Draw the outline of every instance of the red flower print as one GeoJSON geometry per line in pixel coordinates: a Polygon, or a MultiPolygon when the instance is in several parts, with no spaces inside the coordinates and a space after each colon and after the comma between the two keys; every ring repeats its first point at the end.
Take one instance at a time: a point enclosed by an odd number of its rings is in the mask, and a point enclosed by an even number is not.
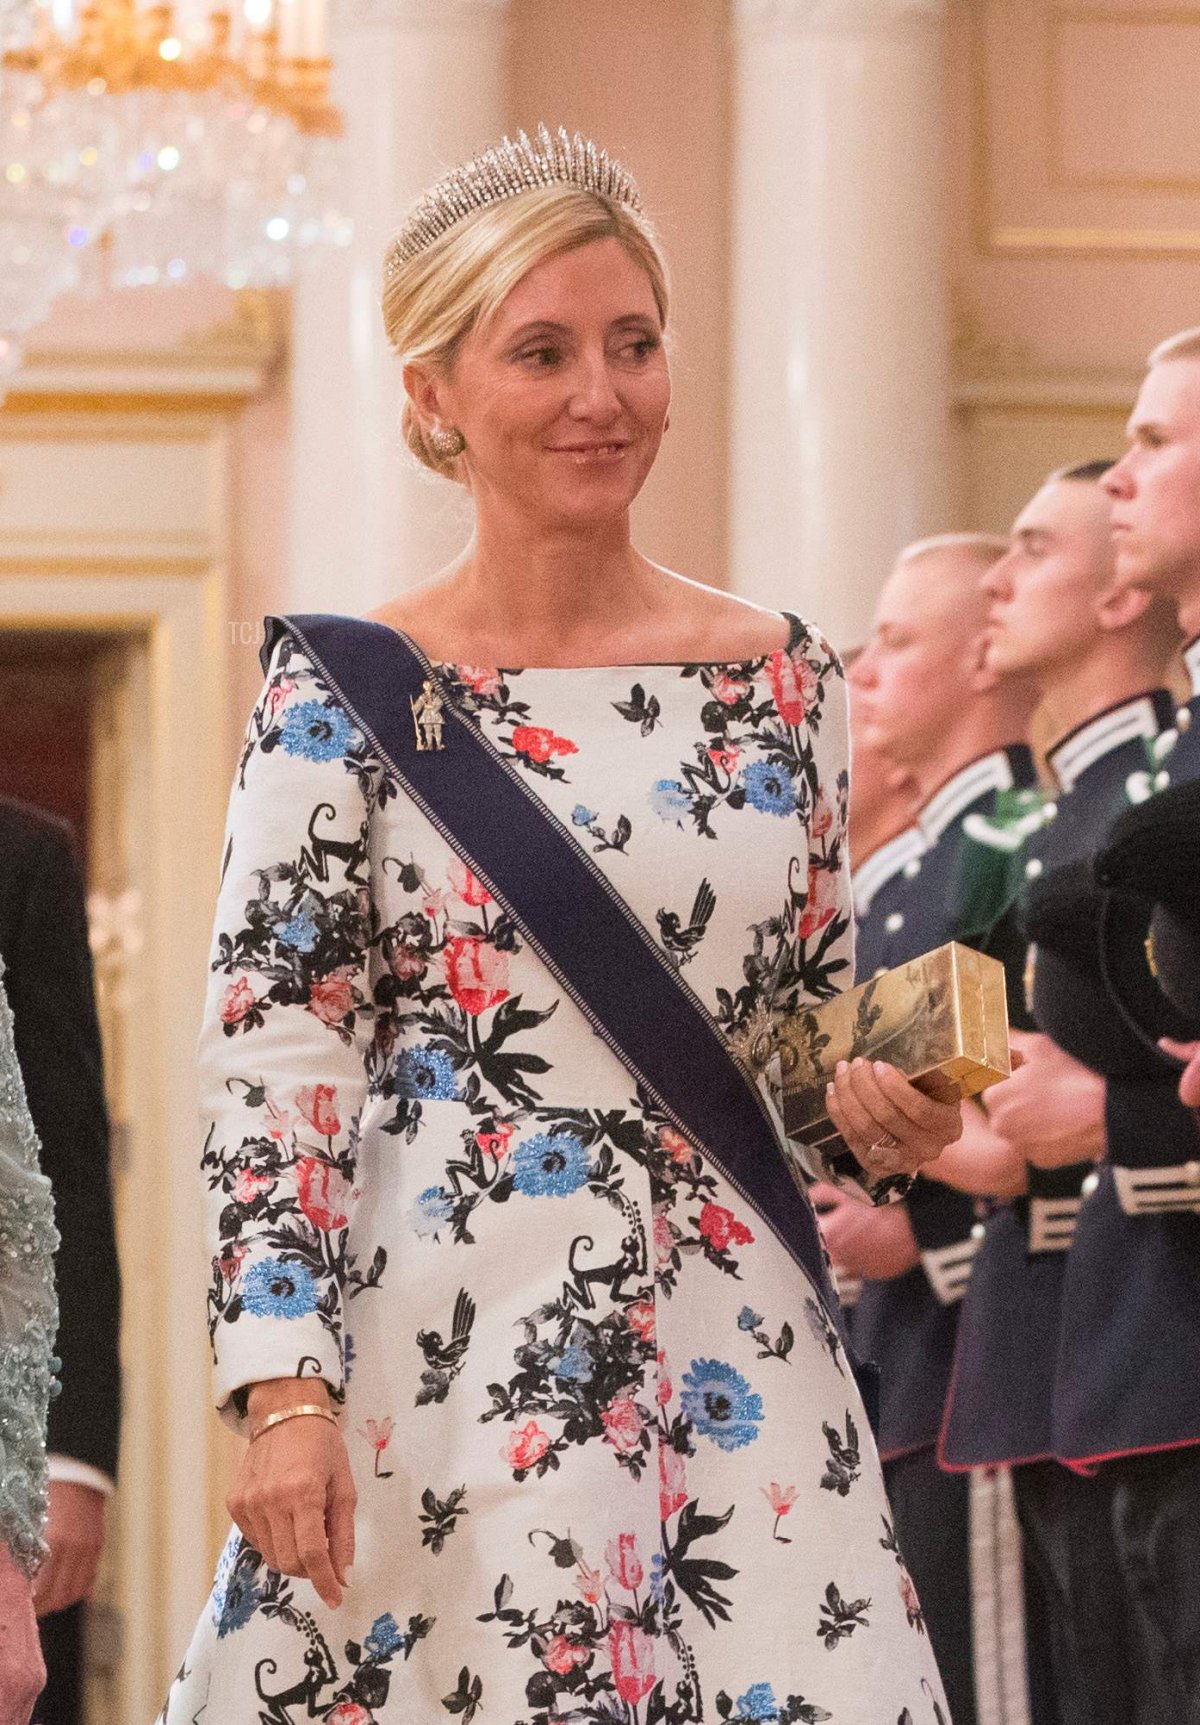
{"type": "Polygon", "coordinates": [[[526,1470],[536,1465],[546,1453],[550,1446],[550,1439],[535,1422],[531,1421],[523,1429],[512,1431],[502,1453],[502,1458],[516,1471],[526,1470]]]}
{"type": "Polygon", "coordinates": [[[562,1634],[554,1634],[541,1654],[542,1661],[550,1671],[560,1675],[568,1675],[574,1668],[587,1664],[592,1657],[590,1649],[570,1640],[562,1634]]]}
{"type": "Polygon", "coordinates": [[[310,988],[310,999],[307,1007],[319,1020],[332,1027],[338,1026],[353,1010],[354,1000],[350,977],[352,973],[349,967],[340,967],[324,977],[314,980],[310,988]]]}
{"type": "Polygon", "coordinates": [[[274,1099],[268,1096],[265,1103],[268,1120],[267,1130],[270,1136],[278,1141],[282,1141],[288,1134],[291,1128],[292,1118],[290,1112],[281,1108],[274,1099]]]}
{"type": "Polygon", "coordinates": [[[600,1414],[605,1430],[606,1438],[620,1453],[630,1454],[639,1448],[644,1428],[643,1417],[635,1402],[630,1397],[618,1397],[600,1414]]]}
{"type": "Polygon", "coordinates": [[[799,939],[808,940],[825,928],[836,914],[838,902],[838,879],[830,870],[810,862],[807,901],[797,921],[797,934],[799,939]]]}
{"type": "Polygon", "coordinates": [[[248,1252],[248,1248],[240,1244],[232,1244],[227,1246],[219,1257],[213,1259],[213,1265],[227,1283],[231,1284],[237,1277],[240,1267],[248,1252]]]}
{"type": "Polygon", "coordinates": [[[496,1122],[490,1132],[481,1131],[476,1133],[476,1143],[482,1152],[498,1162],[507,1154],[516,1128],[511,1122],[496,1122]]]}
{"type": "Polygon", "coordinates": [[[673,1391],[672,1384],[667,1365],[665,1353],[660,1349],[657,1354],[658,1378],[656,1398],[659,1406],[665,1406],[670,1402],[673,1391]]]}
{"type": "Polygon", "coordinates": [[[656,1684],[654,1665],[654,1643],[651,1637],[633,1624],[626,1621],[619,1621],[611,1628],[609,1636],[611,1669],[618,1696],[628,1705],[637,1706],[656,1684]]]}
{"type": "Polygon", "coordinates": [[[734,705],[750,691],[750,683],[744,680],[732,677],[726,670],[718,670],[712,680],[711,689],[715,698],[723,704],[730,706],[734,705]]]}
{"type": "Polygon", "coordinates": [[[245,978],[240,978],[235,982],[229,984],[221,1000],[218,1010],[221,1020],[227,1024],[235,1024],[241,1022],[257,1003],[252,987],[245,978]]]}
{"type": "Polygon", "coordinates": [[[783,1517],[789,1514],[797,1498],[797,1488],[793,1486],[782,1487],[774,1480],[769,1487],[760,1487],[775,1515],[773,1537],[781,1543],[791,1543],[779,1534],[779,1524],[783,1517]]]}
{"type": "Polygon", "coordinates": [[[479,696],[489,696],[498,692],[502,682],[497,669],[468,665],[456,666],[459,679],[479,696]]]}
{"type": "Polygon", "coordinates": [[[810,830],[811,836],[818,838],[826,836],[832,828],[834,820],[833,810],[825,796],[821,793],[814,806],[810,823],[810,830]]]}
{"type": "Polygon", "coordinates": [[[804,659],[795,657],[783,650],[769,656],[766,668],[776,706],[782,718],[790,725],[800,725],[817,697],[818,680],[812,668],[804,659]]]}
{"type": "Polygon", "coordinates": [[[455,1000],[470,1016],[477,1016],[508,998],[508,955],[478,936],[454,936],[445,943],[444,958],[447,981],[455,1000]]]}
{"type": "Polygon", "coordinates": [[[296,685],[293,679],[285,676],[272,685],[267,694],[267,708],[270,718],[275,718],[286,702],[288,695],[295,691],[296,685]]]}
{"type": "Polygon", "coordinates": [[[661,1148],[668,1152],[673,1162],[680,1166],[686,1166],[691,1160],[694,1154],[693,1146],[682,1134],[669,1127],[660,1127],[658,1134],[658,1140],[661,1148]]]}
{"type": "Polygon", "coordinates": [[[302,1115],[322,1137],[335,1137],[341,1131],[341,1124],[338,1116],[336,1087],[326,1084],[318,1084],[298,1090],[295,1099],[296,1105],[302,1115]]]}
{"type": "Polygon", "coordinates": [[[915,1624],[921,1621],[923,1614],[916,1588],[911,1576],[907,1570],[902,1568],[898,1578],[900,1596],[910,1623],[915,1624]]]}
{"type": "Polygon", "coordinates": [[[450,865],[449,870],[450,877],[456,896],[471,907],[480,907],[492,902],[492,896],[488,890],[462,861],[456,858],[450,865]]]}
{"type": "Polygon", "coordinates": [[[359,1428],[359,1435],[367,1441],[375,1452],[374,1477],[381,1479],[389,1479],[393,1473],[381,1469],[382,1458],[390,1442],[394,1427],[394,1421],[390,1416],[381,1420],[369,1419],[365,1422],[365,1429],[359,1428]]]}
{"type": "Polygon", "coordinates": [[[576,1586],[585,1601],[592,1604],[597,1604],[603,1596],[605,1589],[600,1571],[591,1569],[581,1561],[576,1579],[576,1586]]]}
{"type": "Polygon", "coordinates": [[[644,1567],[637,1548],[636,1537],[632,1531],[620,1534],[608,1543],[606,1550],[606,1559],[610,1573],[619,1586],[633,1593],[642,1585],[644,1578],[644,1567]]]}
{"type": "Polygon", "coordinates": [[[676,1233],[664,1210],[656,1208],[653,1217],[653,1234],[657,1267],[661,1269],[668,1265],[675,1247],[676,1233]]]}
{"type": "Polygon", "coordinates": [[[660,1484],[660,1519],[664,1522],[681,1509],[687,1501],[686,1474],[686,1464],[684,1455],[669,1444],[660,1443],[658,1452],[660,1484]]]}
{"type": "Polygon", "coordinates": [[[541,727],[523,725],[515,728],[512,735],[512,746],[515,753],[524,755],[529,759],[543,765],[554,755],[569,755],[578,752],[576,743],[557,736],[551,730],[541,727]]]}
{"type": "Polygon", "coordinates": [[[233,1184],[232,1195],[237,1202],[250,1205],[261,1194],[270,1190],[274,1184],[273,1176],[255,1173],[246,1168],[239,1170],[233,1184]]]}
{"type": "Polygon", "coordinates": [[[699,1232],[716,1250],[724,1250],[730,1245],[744,1245],[754,1242],[754,1234],[726,1208],[709,1202],[702,1207],[699,1219],[699,1232]]]}
{"type": "Polygon", "coordinates": [[[425,893],[422,908],[426,917],[434,922],[444,911],[445,907],[446,893],[438,889],[427,889],[425,893]]]}
{"type": "Polygon", "coordinates": [[[653,1302],[649,1300],[641,1300],[626,1308],[625,1317],[629,1326],[642,1341],[649,1342],[654,1341],[656,1330],[656,1311],[653,1302]]]}
{"type": "Polygon", "coordinates": [[[327,1163],[314,1157],[303,1156],[297,1159],[296,1170],[300,1207],[311,1224],[320,1231],[327,1232],[347,1226],[348,1218],[347,1207],[351,1190],[349,1184],[341,1174],[327,1163]]]}
{"type": "Polygon", "coordinates": [[[390,970],[397,980],[404,981],[420,979],[428,968],[427,958],[421,949],[406,942],[398,942],[387,950],[387,958],[390,970]]]}
{"type": "Polygon", "coordinates": [[[342,1701],[335,1706],[332,1711],[325,1715],[325,1725],[374,1725],[374,1716],[363,1705],[350,1701],[342,1701]]]}
{"type": "Polygon", "coordinates": [[[715,766],[728,774],[732,774],[736,771],[740,757],[740,749],[733,745],[709,747],[707,751],[709,758],[715,766]]]}

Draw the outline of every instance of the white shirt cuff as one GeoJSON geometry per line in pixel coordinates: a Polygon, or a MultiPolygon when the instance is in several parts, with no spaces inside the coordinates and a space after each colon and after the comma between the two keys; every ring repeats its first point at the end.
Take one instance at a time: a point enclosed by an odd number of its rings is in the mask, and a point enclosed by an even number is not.
{"type": "Polygon", "coordinates": [[[67,1482],[83,1485],[97,1491],[107,1497],[113,1495],[115,1488],[114,1480],[97,1468],[67,1456],[51,1453],[46,1457],[50,1483],[67,1482]]]}

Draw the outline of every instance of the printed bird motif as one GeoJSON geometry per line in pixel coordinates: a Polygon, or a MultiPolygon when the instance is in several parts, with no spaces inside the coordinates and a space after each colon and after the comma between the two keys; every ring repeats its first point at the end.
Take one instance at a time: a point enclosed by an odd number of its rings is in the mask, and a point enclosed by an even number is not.
{"type": "Polygon", "coordinates": [[[451,1385],[463,1368],[476,1313],[476,1304],[466,1289],[460,1289],[453,1310],[451,1336],[448,1343],[437,1330],[417,1331],[416,1340],[427,1364],[421,1374],[421,1388],[416,1397],[416,1406],[445,1402],[451,1385]]]}
{"type": "Polygon", "coordinates": [[[703,937],[716,905],[716,896],[709,881],[703,878],[697,891],[688,923],[682,927],[678,913],[661,909],[655,913],[663,943],[681,967],[690,960],[703,937]]]}

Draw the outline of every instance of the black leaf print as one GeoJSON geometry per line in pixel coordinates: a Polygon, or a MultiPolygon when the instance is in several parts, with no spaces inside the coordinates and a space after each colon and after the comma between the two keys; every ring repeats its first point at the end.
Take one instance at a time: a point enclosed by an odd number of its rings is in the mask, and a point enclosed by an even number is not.
{"type": "Polygon", "coordinates": [[[481,1705],[483,1688],[481,1677],[471,1675],[468,1667],[464,1666],[460,1672],[456,1690],[442,1699],[442,1705],[450,1714],[461,1714],[465,1725],[470,1725],[481,1705]]]}
{"type": "Polygon", "coordinates": [[[821,1606],[821,1619],[816,1628],[818,1638],[823,1639],[827,1651],[836,1648],[842,1640],[852,1635],[857,1628],[869,1626],[866,1614],[872,1603],[869,1598],[844,1601],[835,1583],[831,1581],[826,1588],[826,1603],[821,1606]]]}
{"type": "Polygon", "coordinates": [[[841,1342],[835,1327],[823,1308],[817,1301],[810,1297],[805,1300],[805,1311],[810,1330],[815,1339],[825,1347],[840,1371],[844,1372],[841,1357],[841,1342]]]}
{"type": "Polygon", "coordinates": [[[462,1370],[476,1313],[475,1301],[465,1289],[460,1289],[453,1312],[451,1337],[447,1343],[439,1331],[418,1331],[416,1340],[427,1362],[421,1376],[422,1386],[416,1397],[416,1406],[444,1402],[454,1380],[462,1370]]]}
{"type": "Polygon", "coordinates": [[[716,906],[716,896],[709,881],[702,879],[694,900],[687,925],[682,923],[679,913],[660,908],[655,914],[664,945],[680,967],[690,961],[703,938],[716,906]]]}
{"type": "Polygon", "coordinates": [[[846,1497],[861,1471],[858,1433],[851,1412],[847,1409],[845,1437],[827,1421],[821,1426],[830,1452],[820,1484],[822,1489],[835,1492],[842,1497],[846,1497]]]}
{"type": "Polygon", "coordinates": [[[466,1485],[454,1489],[444,1501],[438,1499],[431,1488],[426,1488],[422,1494],[422,1511],[418,1519],[423,1523],[422,1538],[423,1545],[430,1547],[434,1555],[440,1554],[448,1537],[456,1530],[459,1518],[470,1513],[463,1501],[466,1494],[466,1485]]]}
{"type": "Polygon", "coordinates": [[[675,1541],[667,1539],[665,1549],[666,1567],[684,1593],[704,1616],[710,1627],[714,1627],[717,1619],[728,1620],[730,1600],[711,1585],[717,1581],[729,1580],[737,1576],[738,1570],[721,1560],[689,1556],[690,1548],[701,1539],[711,1537],[728,1525],[734,1513],[734,1505],[721,1516],[700,1514],[696,1500],[690,1500],[680,1514],[675,1541]]]}
{"type": "Polygon", "coordinates": [[[613,702],[616,711],[629,722],[638,724],[642,737],[648,737],[654,729],[658,721],[661,709],[657,697],[651,695],[648,700],[642,684],[634,684],[631,690],[629,702],[613,702]]]}

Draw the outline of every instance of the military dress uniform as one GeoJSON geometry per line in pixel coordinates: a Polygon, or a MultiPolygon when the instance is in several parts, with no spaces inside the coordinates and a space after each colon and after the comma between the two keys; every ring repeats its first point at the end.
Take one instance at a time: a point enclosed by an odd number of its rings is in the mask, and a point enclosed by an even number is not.
{"type": "MultiPolygon", "coordinates": [[[[955,1364],[940,1446],[941,1465],[951,1469],[1010,1466],[1017,1511],[1028,1552],[1043,1585],[1057,1709],[1064,1725],[1122,1725],[1136,1716],[1135,1680],[1123,1631],[1127,1600],[1111,1537],[1112,1493],[1106,1481],[1079,1476],[1053,1460],[1052,1412],[1063,1282],[1084,1184],[1094,1171],[1090,1162],[1052,1170],[1029,1169],[1029,1196],[993,1207],[985,1223],[960,1317],[955,1364]]],[[[1042,805],[1040,823],[1021,849],[1017,878],[1032,881],[1063,863],[1096,854],[1117,814],[1139,790],[1153,758],[1149,745],[1174,720],[1174,703],[1160,689],[1120,703],[1088,720],[1057,743],[1046,758],[1054,789],[1042,805]]],[[[1023,950],[1019,907],[1014,924],[1023,950]]]]}
{"type": "MultiPolygon", "coordinates": [[[[975,1718],[969,1539],[969,1495],[967,1478],[939,1470],[936,1449],[953,1362],[959,1308],[977,1248],[975,1201],[936,1181],[918,1176],[905,1202],[921,1254],[921,1264],[898,1278],[865,1283],[851,1322],[856,1351],[881,1367],[879,1448],[899,1539],[915,1580],[956,1725],[970,1725],[975,1718]]],[[[916,820],[923,847],[920,855],[897,848],[898,865],[887,880],[879,879],[859,923],[857,972],[860,982],[953,940],[980,935],[985,924],[964,921],[961,889],[973,821],[989,818],[1003,794],[1034,784],[1033,760],[1023,744],[969,762],[927,800],[916,820]]]]}
{"type": "MultiPolygon", "coordinates": [[[[1200,1386],[1200,1141],[1194,1116],[1177,1099],[1177,1072],[1166,1071],[1158,1079],[1109,1080],[1106,1101],[1107,1158],[1081,1208],[1064,1281],[1052,1425],[1054,1454],[1076,1468],[1099,1469],[1114,1493],[1115,1549],[1134,1602],[1134,1626],[1144,1649],[1151,1717],[1165,1725],[1200,1725],[1200,1386]]],[[[1200,639],[1184,652],[1193,683],[1193,696],[1177,717],[1178,740],[1149,775],[1148,791],[1200,778],[1200,639]]]]}

